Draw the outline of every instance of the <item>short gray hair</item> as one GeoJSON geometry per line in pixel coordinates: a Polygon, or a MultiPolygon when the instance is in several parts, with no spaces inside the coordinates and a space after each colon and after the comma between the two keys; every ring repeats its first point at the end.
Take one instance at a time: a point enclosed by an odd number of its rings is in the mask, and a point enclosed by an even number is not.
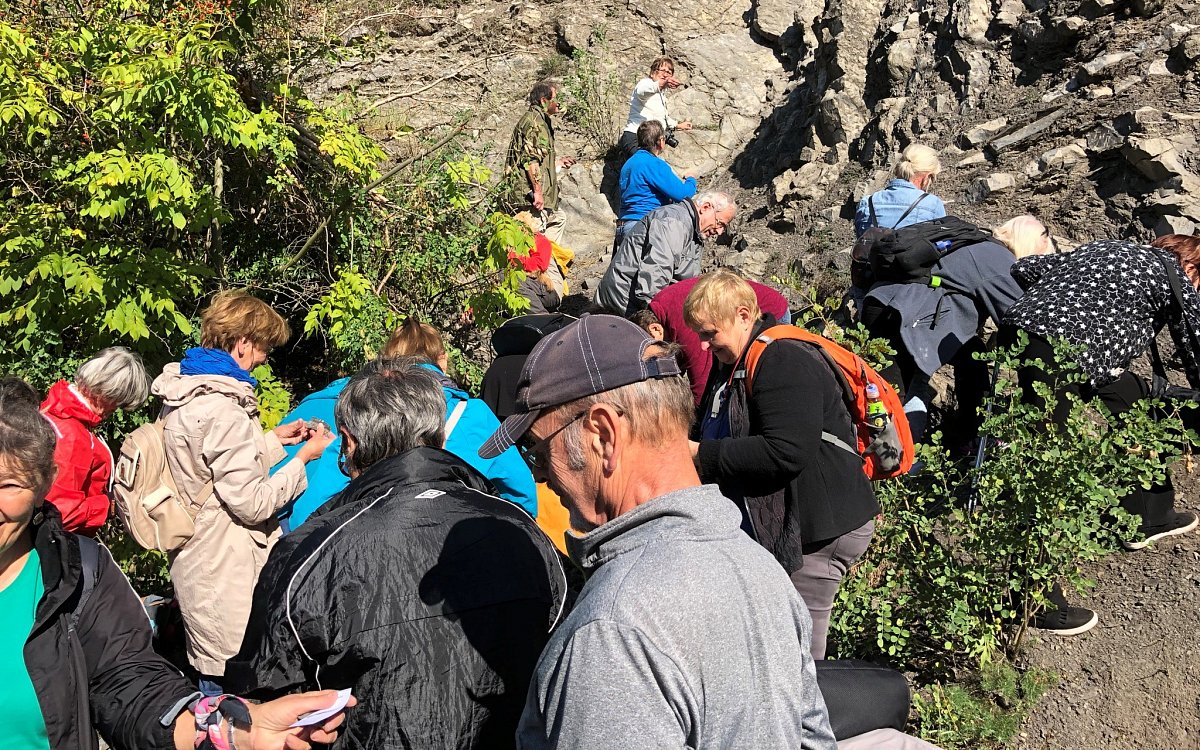
{"type": "Polygon", "coordinates": [[[74,383],[85,395],[104,400],[119,408],[128,409],[140,407],[149,398],[150,380],[141,357],[127,348],[118,346],[103,349],[79,367],[74,374],[74,383]]]}
{"type": "Polygon", "coordinates": [[[354,451],[346,457],[346,470],[361,472],[378,462],[419,446],[440,447],[444,444],[445,398],[440,380],[415,356],[376,360],[368,364],[353,377],[340,394],[335,409],[335,421],[339,429],[353,437],[356,444],[354,451]]]}
{"type": "MultiPolygon", "coordinates": [[[[695,402],[688,378],[684,374],[675,377],[655,378],[630,384],[579,399],[560,407],[564,420],[599,403],[608,403],[621,407],[629,423],[632,436],[649,447],[666,447],[673,439],[686,442],[695,412],[695,402]]],[[[578,422],[564,432],[563,444],[566,448],[568,467],[576,472],[585,468],[581,437],[581,427],[578,422]]],[[[668,356],[678,357],[681,349],[677,344],[657,343],[647,347],[645,358],[668,356]]]]}
{"type": "Polygon", "coordinates": [[[728,193],[721,191],[706,191],[697,194],[693,200],[696,206],[705,202],[709,203],[718,211],[723,211],[733,207],[736,211],[736,205],[734,199],[728,193]]]}

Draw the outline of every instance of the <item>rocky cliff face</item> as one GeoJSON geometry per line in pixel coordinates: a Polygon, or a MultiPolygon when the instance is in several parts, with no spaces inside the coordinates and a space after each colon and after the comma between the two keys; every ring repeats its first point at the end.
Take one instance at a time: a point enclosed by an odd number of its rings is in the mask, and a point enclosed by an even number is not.
{"type": "MultiPolygon", "coordinates": [[[[585,49],[615,81],[613,139],[623,124],[628,92],[655,55],[672,54],[689,86],[670,95],[671,115],[697,124],[667,156],[675,167],[703,170],[702,186],[732,190],[744,207],[732,244],[714,249],[713,262],[732,262],[758,278],[782,273],[790,262],[804,277],[845,268],[855,201],[882,185],[893,156],[909,142],[921,141],[941,151],[945,171],[937,189],[953,213],[989,226],[1026,211],[1038,214],[1057,234],[1080,242],[1097,237],[1148,237],[1166,231],[1190,233],[1200,227],[1200,5],[1186,0],[743,0],[724,5],[682,0],[649,3],[465,0],[457,5],[370,13],[350,3],[339,11],[351,57],[310,81],[327,96],[351,91],[372,130],[399,153],[411,146],[407,128],[431,129],[465,115],[474,143],[498,165],[529,87],[542,75],[563,70],[562,56],[585,49]]],[[[599,276],[611,238],[614,167],[597,158],[585,159],[564,177],[569,242],[581,253],[580,277],[599,276]]],[[[587,152],[586,138],[567,124],[560,133],[560,153],[587,152]]]]}

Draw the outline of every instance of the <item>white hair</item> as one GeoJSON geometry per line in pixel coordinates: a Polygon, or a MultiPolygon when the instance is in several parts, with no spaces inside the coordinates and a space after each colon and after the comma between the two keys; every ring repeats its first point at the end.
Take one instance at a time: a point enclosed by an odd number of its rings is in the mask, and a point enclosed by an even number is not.
{"type": "Polygon", "coordinates": [[[1046,228],[1036,217],[1027,214],[1014,218],[994,229],[994,237],[1008,247],[1018,260],[1031,255],[1048,253],[1052,251],[1053,247],[1046,228]]]}
{"type": "Polygon", "coordinates": [[[150,379],[142,360],[137,354],[124,347],[110,347],[100,351],[76,370],[73,382],[85,395],[108,402],[119,408],[130,409],[140,407],[149,396],[150,379]]]}
{"type": "Polygon", "coordinates": [[[696,206],[706,202],[713,206],[716,211],[723,211],[732,208],[736,211],[736,205],[732,197],[727,193],[720,191],[706,191],[697,194],[693,200],[696,206]]]}
{"type": "Polygon", "coordinates": [[[894,169],[894,176],[900,179],[911,181],[914,176],[921,174],[938,175],[941,170],[941,164],[936,151],[929,147],[919,144],[911,144],[902,152],[901,156],[894,169]]]}

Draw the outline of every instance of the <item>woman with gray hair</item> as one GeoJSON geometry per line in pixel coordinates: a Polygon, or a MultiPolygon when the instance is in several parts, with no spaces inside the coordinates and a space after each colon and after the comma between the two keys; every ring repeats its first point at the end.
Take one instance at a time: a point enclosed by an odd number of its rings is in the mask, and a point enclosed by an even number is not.
{"type": "Polygon", "coordinates": [[[60,510],[66,531],[92,536],[105,522],[109,509],[108,490],[112,473],[113,457],[105,441],[92,431],[117,409],[136,409],[148,398],[150,381],[140,356],[124,347],[111,347],[102,350],[78,368],[71,383],[61,379],[52,386],[40,409],[54,427],[57,437],[54,459],[59,471],[46,497],[60,510]]]}

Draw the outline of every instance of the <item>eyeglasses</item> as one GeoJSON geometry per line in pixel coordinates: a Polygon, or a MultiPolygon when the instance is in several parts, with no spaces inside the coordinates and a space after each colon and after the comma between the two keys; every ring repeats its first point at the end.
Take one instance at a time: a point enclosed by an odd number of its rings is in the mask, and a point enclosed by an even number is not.
{"type": "MultiPolygon", "coordinates": [[[[584,417],[590,412],[590,408],[580,412],[546,436],[540,439],[533,440],[527,431],[515,444],[519,453],[531,469],[544,470],[548,463],[542,456],[542,447],[548,445],[553,438],[570,426],[584,417]]],[[[625,416],[625,409],[616,404],[607,404],[616,411],[619,416],[625,416]]]]}
{"type": "Polygon", "coordinates": [[[541,457],[541,447],[548,445],[553,438],[586,415],[589,410],[583,410],[548,435],[540,439],[531,440],[528,432],[515,443],[520,454],[530,468],[540,470],[544,469],[547,462],[541,457]]]}

